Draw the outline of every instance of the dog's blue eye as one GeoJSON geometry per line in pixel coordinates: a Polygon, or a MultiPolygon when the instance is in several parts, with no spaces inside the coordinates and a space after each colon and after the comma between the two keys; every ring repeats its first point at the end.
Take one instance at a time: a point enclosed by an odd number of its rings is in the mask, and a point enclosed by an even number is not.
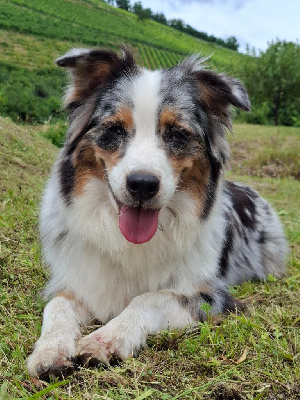
{"type": "Polygon", "coordinates": [[[112,151],[114,151],[118,149],[123,141],[126,137],[127,133],[122,125],[109,125],[111,126],[104,127],[100,136],[98,137],[97,142],[98,146],[105,150],[112,151]]]}

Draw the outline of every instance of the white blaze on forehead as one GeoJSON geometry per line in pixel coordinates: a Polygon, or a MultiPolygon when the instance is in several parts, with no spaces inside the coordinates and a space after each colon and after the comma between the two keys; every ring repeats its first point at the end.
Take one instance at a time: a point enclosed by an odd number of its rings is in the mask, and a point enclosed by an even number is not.
{"type": "Polygon", "coordinates": [[[156,71],[142,70],[142,72],[133,83],[133,95],[132,99],[133,103],[133,117],[135,126],[136,134],[139,138],[141,136],[148,137],[155,134],[157,123],[157,111],[161,100],[159,93],[162,76],[161,71],[156,71]]]}
{"type": "Polygon", "coordinates": [[[129,142],[124,155],[118,163],[109,172],[108,176],[111,188],[116,198],[122,203],[126,202],[128,195],[126,191],[126,181],[128,176],[133,173],[142,173],[154,175],[160,180],[160,188],[157,196],[158,200],[157,207],[161,208],[173,195],[176,188],[176,184],[173,178],[172,168],[165,151],[159,144],[157,133],[158,110],[161,102],[160,91],[162,76],[161,71],[154,71],[142,70],[140,74],[131,83],[130,93],[133,106],[133,117],[135,132],[132,139],[129,142]]]}

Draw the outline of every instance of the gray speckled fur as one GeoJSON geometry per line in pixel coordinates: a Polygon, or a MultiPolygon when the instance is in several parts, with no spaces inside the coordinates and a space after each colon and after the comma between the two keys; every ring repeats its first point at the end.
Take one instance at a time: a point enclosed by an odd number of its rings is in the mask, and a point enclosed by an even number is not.
{"type": "Polygon", "coordinates": [[[229,285],[238,284],[249,279],[257,279],[259,280],[266,279],[270,273],[277,277],[281,277],[285,270],[285,263],[286,255],[288,250],[286,241],[283,234],[283,229],[278,217],[267,202],[254,191],[244,184],[226,182],[224,188],[222,205],[227,223],[231,231],[232,239],[230,248],[228,252],[228,269],[224,272],[223,277],[229,285]],[[243,193],[242,198],[248,198],[250,203],[245,204],[241,199],[239,206],[240,213],[234,208],[234,202],[238,200],[233,198],[232,186],[234,189],[234,195],[238,192],[243,193]],[[246,219],[241,217],[241,213],[245,213],[246,219]],[[253,207],[249,210],[248,205],[253,203],[253,207]]]}

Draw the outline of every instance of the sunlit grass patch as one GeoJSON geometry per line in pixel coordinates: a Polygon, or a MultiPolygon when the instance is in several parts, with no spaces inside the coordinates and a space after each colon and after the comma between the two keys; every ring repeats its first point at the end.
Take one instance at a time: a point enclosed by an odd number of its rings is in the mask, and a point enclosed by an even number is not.
{"type": "Polygon", "coordinates": [[[300,181],[300,162],[299,158],[300,150],[300,128],[294,127],[281,127],[264,126],[244,124],[234,124],[234,135],[229,135],[229,140],[232,146],[232,168],[235,173],[240,173],[263,177],[284,177],[291,176],[300,181]]]}

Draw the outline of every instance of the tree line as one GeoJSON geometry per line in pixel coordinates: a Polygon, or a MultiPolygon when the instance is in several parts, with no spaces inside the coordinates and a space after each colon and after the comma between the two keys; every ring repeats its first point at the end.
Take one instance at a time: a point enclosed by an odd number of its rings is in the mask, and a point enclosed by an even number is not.
{"type": "Polygon", "coordinates": [[[300,126],[300,44],[286,41],[277,40],[270,43],[266,51],[260,51],[258,55],[251,53],[251,56],[245,57],[244,60],[236,71],[243,81],[249,93],[252,105],[252,112],[248,114],[242,113],[237,117],[246,122],[261,124],[281,125],[292,126],[300,126]]]}
{"type": "Polygon", "coordinates": [[[208,35],[207,33],[199,31],[187,24],[181,19],[172,19],[168,20],[164,14],[160,12],[155,14],[150,8],[144,8],[140,0],[131,5],[130,0],[101,0],[113,6],[115,6],[126,11],[134,13],[140,21],[152,20],[175,29],[189,35],[218,45],[238,52],[239,44],[235,36],[231,36],[224,40],[213,35],[208,35]]]}

